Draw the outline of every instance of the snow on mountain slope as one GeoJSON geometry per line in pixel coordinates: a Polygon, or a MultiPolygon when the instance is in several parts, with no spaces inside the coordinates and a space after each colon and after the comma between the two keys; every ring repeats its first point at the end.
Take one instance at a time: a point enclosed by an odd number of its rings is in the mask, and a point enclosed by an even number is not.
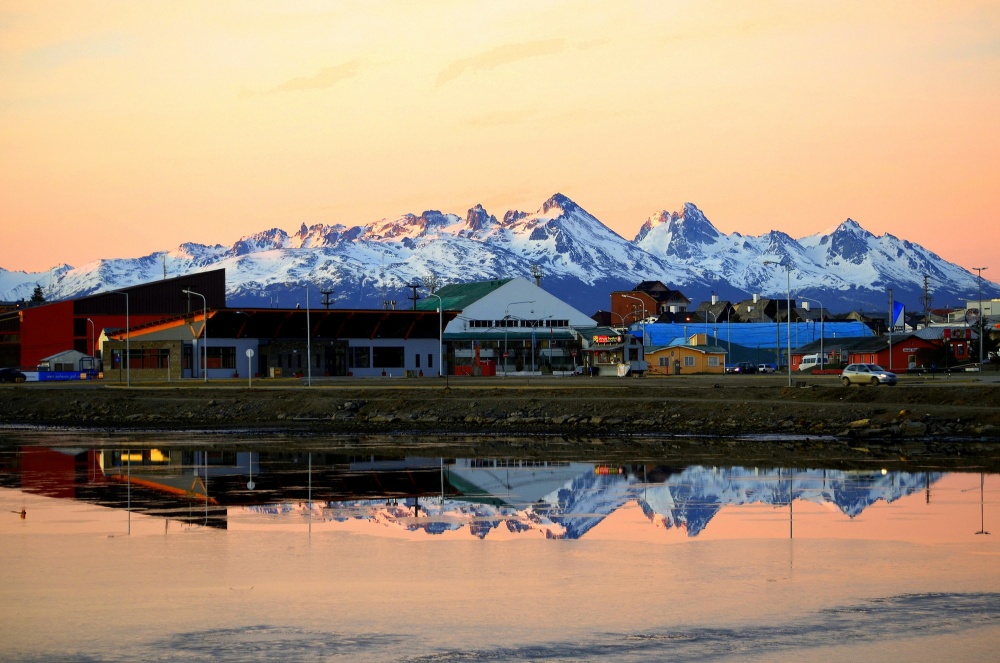
{"type": "MultiPolygon", "coordinates": [[[[337,306],[380,307],[387,298],[403,306],[411,291],[405,286],[433,276],[439,285],[513,276],[529,277],[536,267],[544,274],[543,287],[581,310],[607,309],[610,290],[631,288],[640,281],[657,280],[681,291],[696,303],[714,293],[734,301],[757,293],[767,296],[785,295],[787,282],[794,295],[817,298],[834,311],[862,307],[886,308],[886,288],[893,287],[895,298],[914,308],[922,296],[923,276],[928,274],[934,305],[956,304],[978,289],[977,276],[917,245],[888,235],[875,237],[850,218],[829,231],[797,240],[776,229],[758,237],[721,233],[693,203],[686,203],[680,212],[659,211],[644,222],[633,242],[621,237],[569,198],[557,192],[534,212],[511,210],[499,218],[477,204],[463,216],[432,210],[357,226],[304,224],[292,235],[276,227],[242,237],[230,246],[185,243],[172,250],[135,258],[104,259],[74,268],[64,265],[40,274],[0,270],[0,300],[27,299],[37,283],[50,300],[84,295],[176,275],[225,267],[229,301],[234,306],[301,305],[305,283],[334,291],[337,306]]],[[[983,297],[1000,297],[1000,285],[983,280],[983,297]]]]}

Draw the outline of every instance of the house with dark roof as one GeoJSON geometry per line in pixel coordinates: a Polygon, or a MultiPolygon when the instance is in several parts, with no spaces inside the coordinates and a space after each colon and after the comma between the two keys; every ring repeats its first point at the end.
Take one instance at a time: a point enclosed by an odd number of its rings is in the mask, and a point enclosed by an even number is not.
{"type": "Polygon", "coordinates": [[[611,312],[614,325],[627,326],[644,320],[652,321],[666,314],[676,314],[687,310],[691,301],[679,291],[671,289],[659,281],[643,281],[629,291],[615,291],[611,293],[611,312]]]}

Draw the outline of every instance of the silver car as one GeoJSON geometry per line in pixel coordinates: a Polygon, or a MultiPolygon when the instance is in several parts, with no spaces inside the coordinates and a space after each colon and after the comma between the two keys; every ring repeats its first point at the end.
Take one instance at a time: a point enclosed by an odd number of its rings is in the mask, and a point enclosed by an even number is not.
{"type": "Polygon", "coordinates": [[[868,384],[875,386],[882,384],[891,385],[897,385],[897,375],[884,369],[878,365],[874,364],[851,364],[844,368],[841,374],[841,379],[844,385],[849,386],[853,384],[863,385],[868,384]]]}

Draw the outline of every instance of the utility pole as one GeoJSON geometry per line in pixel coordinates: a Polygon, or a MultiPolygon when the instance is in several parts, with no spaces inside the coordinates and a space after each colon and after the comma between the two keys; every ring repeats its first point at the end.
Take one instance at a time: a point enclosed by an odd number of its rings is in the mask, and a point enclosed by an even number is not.
{"type": "Polygon", "coordinates": [[[929,306],[931,298],[929,292],[929,275],[925,274],[924,277],[924,294],[923,298],[924,308],[924,326],[925,328],[929,326],[929,306]]]}
{"type": "Polygon", "coordinates": [[[894,305],[892,288],[888,288],[888,295],[889,303],[888,330],[889,339],[888,350],[889,354],[888,369],[891,373],[892,369],[892,333],[895,320],[894,319],[894,305]]]}
{"type": "Polygon", "coordinates": [[[332,303],[331,295],[333,295],[335,291],[333,290],[319,290],[323,296],[322,303],[327,311],[332,303]]]}

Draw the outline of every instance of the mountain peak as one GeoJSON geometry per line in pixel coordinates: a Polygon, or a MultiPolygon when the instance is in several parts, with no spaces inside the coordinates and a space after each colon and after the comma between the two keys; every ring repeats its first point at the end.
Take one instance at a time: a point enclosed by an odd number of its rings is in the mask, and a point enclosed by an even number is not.
{"type": "Polygon", "coordinates": [[[682,211],[668,212],[664,210],[651,215],[640,229],[634,241],[640,243],[656,228],[666,226],[662,230],[658,230],[655,234],[667,240],[667,244],[688,243],[702,244],[714,242],[721,234],[694,203],[686,202],[682,211]]]}
{"type": "Polygon", "coordinates": [[[560,209],[565,212],[569,213],[580,209],[576,203],[566,196],[560,193],[557,193],[544,202],[540,212],[543,214],[547,213],[552,209],[560,209]]]}
{"type": "Polygon", "coordinates": [[[852,218],[848,218],[840,223],[823,231],[821,235],[847,234],[865,236],[871,234],[852,218]]]}
{"type": "Polygon", "coordinates": [[[468,210],[465,221],[466,227],[473,232],[480,231],[491,225],[495,224],[496,220],[495,216],[489,214],[480,203],[468,210]]]}

